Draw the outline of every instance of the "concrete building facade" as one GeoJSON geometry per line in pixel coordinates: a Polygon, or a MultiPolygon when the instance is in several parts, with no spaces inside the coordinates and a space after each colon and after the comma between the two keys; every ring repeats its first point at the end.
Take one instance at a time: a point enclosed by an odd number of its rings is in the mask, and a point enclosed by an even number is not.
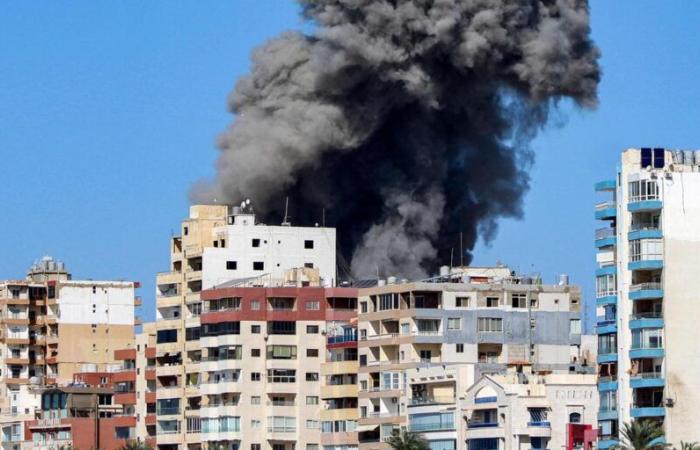
{"type": "MultiPolygon", "coordinates": [[[[592,343],[581,337],[580,318],[581,299],[579,288],[564,282],[560,285],[545,285],[528,277],[517,277],[507,268],[465,268],[454,270],[451,274],[424,282],[389,284],[361,290],[359,294],[358,336],[359,372],[359,447],[369,449],[387,448],[384,440],[402,428],[422,432],[420,424],[410,424],[411,415],[436,413],[433,409],[456,408],[458,393],[463,392],[484,374],[504,372],[509,365],[532,366],[538,371],[591,371],[587,365],[595,353],[592,343]]],[[[440,435],[428,436],[434,448],[448,450],[460,448],[453,414],[452,426],[446,424],[440,435]]],[[[426,416],[428,421],[439,418],[426,416]]]]}
{"type": "MultiPolygon", "coordinates": [[[[213,436],[211,416],[199,416],[204,410],[203,398],[206,385],[204,375],[212,363],[203,359],[212,357],[206,349],[218,332],[210,331],[211,326],[201,323],[200,316],[207,311],[200,295],[204,289],[236,285],[243,279],[248,286],[284,286],[291,282],[303,285],[315,284],[333,286],[335,278],[335,229],[320,227],[294,227],[287,223],[277,226],[258,224],[250,204],[234,207],[219,205],[195,205],[190,208],[189,218],[182,222],[181,235],[171,239],[171,270],[157,275],[157,328],[156,332],[157,414],[156,430],[159,450],[196,449],[213,436]],[[297,269],[288,275],[290,269],[297,269]]],[[[216,308],[225,309],[233,307],[217,304],[216,308]]],[[[232,424],[222,424],[225,428],[240,426],[232,424]]],[[[222,435],[221,441],[227,441],[226,435],[222,435]]]]}
{"type": "Polygon", "coordinates": [[[699,332],[694,318],[700,313],[700,305],[694,301],[699,281],[694,272],[700,263],[700,232],[697,225],[700,218],[700,152],[667,150],[662,148],[629,149],[622,153],[621,162],[616,178],[596,183],[596,190],[613,197],[597,205],[595,216],[609,225],[596,231],[597,265],[596,271],[599,351],[598,361],[600,377],[599,448],[608,448],[618,443],[620,426],[624,423],[640,419],[656,421],[664,428],[667,442],[700,441],[700,420],[693,410],[700,400],[700,370],[695,343],[699,332]]]}

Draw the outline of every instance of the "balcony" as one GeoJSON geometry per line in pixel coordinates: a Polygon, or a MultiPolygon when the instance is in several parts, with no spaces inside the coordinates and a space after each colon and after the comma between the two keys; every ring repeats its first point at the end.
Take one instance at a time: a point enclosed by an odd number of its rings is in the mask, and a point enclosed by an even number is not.
{"type": "Polygon", "coordinates": [[[607,180],[603,180],[595,183],[595,191],[597,192],[614,191],[616,190],[616,180],[614,179],[609,179],[607,180]]]}
{"type": "Polygon", "coordinates": [[[595,271],[595,275],[597,276],[614,275],[617,273],[617,269],[615,265],[607,265],[609,266],[600,267],[595,271]]]}
{"type": "Polygon", "coordinates": [[[617,305],[617,296],[616,291],[607,291],[603,292],[596,292],[596,305],[598,306],[617,305]]]}
{"type": "Polygon", "coordinates": [[[663,237],[663,234],[661,230],[658,226],[649,224],[634,224],[630,227],[630,231],[628,233],[628,240],[635,240],[651,238],[652,239],[659,239],[663,237]]]}
{"type": "Polygon", "coordinates": [[[662,209],[662,201],[657,197],[653,195],[643,196],[631,197],[627,206],[628,211],[633,213],[637,212],[641,212],[656,211],[662,209]]]}
{"type": "Polygon", "coordinates": [[[600,377],[598,381],[597,387],[599,392],[612,391],[618,391],[618,382],[616,378],[610,377],[600,377]]]}
{"type": "Polygon", "coordinates": [[[618,416],[618,413],[617,408],[601,408],[598,413],[598,419],[599,421],[608,420],[616,420],[618,416]]]}
{"type": "Polygon", "coordinates": [[[595,244],[596,248],[601,248],[616,245],[616,232],[615,228],[602,228],[595,231],[595,244]]]}
{"type": "Polygon", "coordinates": [[[353,334],[343,335],[327,336],[327,345],[330,346],[349,343],[357,343],[357,334],[355,333],[353,334]]]}
{"type": "Polygon", "coordinates": [[[664,357],[664,350],[662,346],[654,347],[651,346],[647,347],[642,347],[632,348],[629,352],[629,356],[631,359],[652,358],[660,358],[664,357]]]}
{"type": "Polygon", "coordinates": [[[663,328],[664,324],[662,313],[658,312],[651,312],[647,313],[643,313],[631,314],[629,324],[630,329],[655,328],[663,328]]]}
{"type": "Polygon", "coordinates": [[[665,381],[661,372],[642,372],[630,376],[630,387],[634,389],[657,387],[664,387],[665,381]]]}
{"type": "Polygon", "coordinates": [[[455,403],[455,396],[430,396],[428,397],[416,397],[409,399],[408,407],[417,406],[439,405],[450,404],[455,403]]]}
{"type": "Polygon", "coordinates": [[[617,332],[617,325],[615,319],[606,319],[603,317],[599,317],[597,321],[596,329],[596,333],[600,335],[601,334],[608,334],[617,332]]]}
{"type": "Polygon", "coordinates": [[[617,206],[615,201],[609,201],[600,203],[595,206],[595,218],[599,220],[610,220],[616,218],[616,206],[617,206]]]}
{"type": "Polygon", "coordinates": [[[600,363],[604,363],[617,362],[618,360],[618,355],[615,351],[614,353],[599,353],[597,356],[597,362],[600,363]]]}
{"type": "Polygon", "coordinates": [[[598,448],[600,450],[606,450],[619,445],[619,441],[616,439],[611,438],[612,437],[607,437],[599,438],[597,442],[598,448]]]}
{"type": "Polygon", "coordinates": [[[442,422],[443,421],[439,421],[432,423],[417,423],[409,424],[409,430],[412,432],[416,432],[420,433],[424,432],[441,431],[450,431],[455,430],[455,426],[452,421],[448,421],[442,422]]]}
{"type": "Polygon", "coordinates": [[[663,297],[663,287],[661,283],[652,282],[648,283],[642,283],[631,285],[629,289],[629,299],[632,300],[657,299],[663,297]]]}
{"type": "Polygon", "coordinates": [[[662,406],[645,406],[633,405],[630,409],[630,414],[632,418],[638,418],[661,417],[665,417],[665,408],[662,406]]]}

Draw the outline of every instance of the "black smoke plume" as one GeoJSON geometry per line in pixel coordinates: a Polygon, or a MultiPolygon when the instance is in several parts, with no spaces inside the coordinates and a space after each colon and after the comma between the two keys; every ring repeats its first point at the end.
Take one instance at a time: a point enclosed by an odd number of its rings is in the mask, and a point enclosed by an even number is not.
{"type": "Polygon", "coordinates": [[[521,217],[523,197],[529,186],[528,171],[532,162],[531,140],[547,120],[549,110],[562,98],[571,98],[578,106],[595,107],[599,79],[598,50],[590,39],[589,10],[586,0],[300,0],[304,18],[314,23],[312,36],[290,31],[254,50],[251,73],[239,80],[228,102],[236,120],[219,139],[220,154],[215,181],[201,183],[192,190],[193,201],[237,202],[249,197],[266,222],[279,222],[285,197],[289,196],[291,216],[296,224],[320,222],[324,207],[327,225],[337,226],[341,254],[351,258],[354,276],[395,275],[418,279],[449,259],[452,247],[458,249],[459,233],[464,233],[465,264],[479,235],[487,241],[494,236],[498,217],[521,217]]]}

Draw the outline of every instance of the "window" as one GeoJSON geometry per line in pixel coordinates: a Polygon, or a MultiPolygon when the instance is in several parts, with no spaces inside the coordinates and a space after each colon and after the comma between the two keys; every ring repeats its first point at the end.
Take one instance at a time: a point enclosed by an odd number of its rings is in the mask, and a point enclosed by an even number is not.
{"type": "Polygon", "coordinates": [[[304,263],[304,265],[305,268],[309,268],[313,269],[314,268],[314,264],[311,262],[308,262],[304,263]]]}
{"type": "Polygon", "coordinates": [[[615,274],[608,274],[606,275],[598,276],[596,279],[596,297],[599,298],[603,297],[616,295],[616,278],[615,274]]]}
{"type": "Polygon", "coordinates": [[[511,293],[511,307],[514,308],[526,308],[527,306],[527,294],[523,293],[511,293]]]}
{"type": "Polygon", "coordinates": [[[478,318],[478,332],[503,332],[502,323],[502,318],[485,318],[481,317],[483,318],[478,318]]]}
{"type": "Polygon", "coordinates": [[[157,330],[157,343],[172,343],[177,342],[177,329],[171,329],[167,330],[157,330]]]}
{"type": "Polygon", "coordinates": [[[252,443],[250,447],[250,450],[261,450],[261,444],[257,443],[252,443]]]}
{"type": "Polygon", "coordinates": [[[272,321],[267,323],[267,333],[271,335],[296,335],[296,321],[272,321]]]}
{"type": "Polygon", "coordinates": [[[486,300],[486,307],[493,308],[497,308],[499,304],[499,298],[497,297],[487,297],[486,300]]]}
{"type": "Polygon", "coordinates": [[[319,326],[317,325],[307,325],[306,329],[306,333],[309,334],[318,334],[319,332],[319,326]]]}
{"type": "Polygon", "coordinates": [[[307,249],[313,249],[314,247],[314,241],[312,240],[305,240],[304,243],[304,248],[307,249]]]}
{"type": "Polygon", "coordinates": [[[261,332],[261,326],[259,325],[251,325],[251,333],[254,334],[260,334],[261,332]]]}
{"type": "Polygon", "coordinates": [[[319,397],[317,396],[306,396],[306,404],[309,405],[318,405],[319,403],[319,397]]]}
{"type": "Polygon", "coordinates": [[[659,260],[663,258],[663,239],[643,239],[641,240],[633,240],[629,241],[629,245],[630,261],[659,260]]]}
{"type": "Polygon", "coordinates": [[[251,357],[260,357],[261,353],[260,349],[258,348],[254,348],[252,349],[251,350],[251,357]]]}
{"type": "Polygon", "coordinates": [[[659,190],[656,181],[648,180],[640,180],[629,182],[629,201],[634,202],[648,200],[655,200],[659,198],[659,190]]]}
{"type": "Polygon", "coordinates": [[[256,247],[254,248],[260,247],[260,240],[259,238],[256,238],[252,239],[252,247],[256,247]]]}
{"type": "Polygon", "coordinates": [[[360,303],[361,313],[367,313],[368,311],[368,307],[367,302],[362,302],[360,303]]]}
{"type": "Polygon", "coordinates": [[[260,405],[261,403],[261,397],[259,396],[251,396],[251,405],[260,405]]]}
{"type": "Polygon", "coordinates": [[[199,340],[200,336],[200,327],[188,327],[190,328],[186,328],[186,341],[192,341],[199,340]]]}
{"type": "Polygon", "coordinates": [[[264,269],[264,262],[260,261],[255,261],[257,262],[253,262],[253,270],[258,271],[263,271],[264,269]]]}
{"type": "Polygon", "coordinates": [[[319,374],[316,372],[307,372],[306,375],[306,381],[318,381],[319,379],[319,374]]]}
{"type": "Polygon", "coordinates": [[[183,229],[183,233],[186,237],[188,234],[188,227],[184,227],[183,229]]]}
{"type": "Polygon", "coordinates": [[[294,345],[267,345],[267,359],[296,359],[297,355],[297,347],[294,345]]]}
{"type": "Polygon", "coordinates": [[[464,344],[460,343],[457,343],[456,346],[456,353],[464,353],[464,344]]]}
{"type": "Polygon", "coordinates": [[[252,372],[251,375],[251,381],[261,381],[261,374],[258,372],[252,372]]]}
{"type": "Polygon", "coordinates": [[[258,300],[251,300],[250,304],[251,310],[260,310],[260,301],[258,300]]]}
{"type": "Polygon", "coordinates": [[[309,357],[318,357],[319,354],[318,349],[307,349],[306,352],[306,356],[309,357]]]}
{"type": "Polygon", "coordinates": [[[237,261],[226,261],[226,269],[229,270],[237,270],[237,261]]]}
{"type": "MultiPolygon", "coordinates": [[[[306,422],[306,428],[309,429],[318,429],[319,427],[319,422],[315,420],[311,420],[307,419],[306,422]]],[[[308,446],[307,444],[307,448],[308,450],[308,446]]]]}
{"type": "Polygon", "coordinates": [[[296,370],[292,369],[268,369],[267,374],[267,381],[273,383],[296,383],[296,370]]]}
{"type": "Polygon", "coordinates": [[[569,423],[581,423],[581,414],[576,412],[572,412],[574,413],[569,414],[569,423]]]}
{"type": "Polygon", "coordinates": [[[320,310],[320,302],[316,300],[317,301],[307,301],[305,305],[306,310],[320,310]]]}
{"type": "Polygon", "coordinates": [[[461,328],[461,318],[448,318],[448,330],[460,330],[461,328]]]}
{"type": "MultiPolygon", "coordinates": [[[[317,444],[306,444],[306,450],[319,450],[319,445],[317,444]]],[[[316,427],[317,429],[318,427],[318,423],[316,427]]]]}
{"type": "Polygon", "coordinates": [[[469,307],[470,299],[469,297],[456,297],[455,302],[455,306],[458,308],[465,308],[469,307]]]}
{"type": "MultiPolygon", "coordinates": [[[[399,309],[398,300],[398,294],[380,294],[379,297],[379,310],[382,311],[384,310],[399,309]]],[[[416,296],[416,303],[418,303],[418,298],[422,296],[416,296]]]]}
{"type": "Polygon", "coordinates": [[[570,334],[581,334],[581,320],[579,319],[571,319],[570,322],[570,334]]]}
{"type": "MultiPolygon", "coordinates": [[[[261,421],[259,420],[254,419],[252,420],[251,421],[251,428],[254,429],[259,429],[261,425],[261,421]]],[[[251,444],[254,445],[258,445],[258,450],[260,445],[261,444],[251,444]]]]}

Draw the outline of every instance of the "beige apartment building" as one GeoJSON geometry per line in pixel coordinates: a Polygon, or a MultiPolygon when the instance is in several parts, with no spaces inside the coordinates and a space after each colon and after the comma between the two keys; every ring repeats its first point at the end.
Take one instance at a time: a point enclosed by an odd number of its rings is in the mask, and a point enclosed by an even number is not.
{"type": "Polygon", "coordinates": [[[420,282],[397,282],[393,279],[376,287],[360,290],[358,299],[359,413],[358,437],[360,449],[387,449],[385,441],[395,431],[405,429],[424,433],[434,449],[453,450],[463,447],[456,432],[456,416],[449,421],[439,413],[441,408],[456,409],[457,397],[483,375],[505,372],[509,366],[531,367],[536,371],[565,372],[592,371],[595,341],[581,338],[581,296],[579,287],[569,285],[566,276],[557,285],[544,285],[537,279],[517,276],[506,267],[443,269],[440,277],[420,282]]]}
{"type": "MultiPolygon", "coordinates": [[[[114,351],[133,343],[135,322],[134,308],[140,304],[140,299],[134,295],[139,283],[120,281],[73,280],[63,263],[47,256],[31,267],[25,280],[0,280],[0,423],[4,443],[17,443],[23,439],[23,421],[32,418],[39,405],[37,393],[42,386],[71,383],[74,373],[85,371],[107,371],[115,364],[114,351]]],[[[8,449],[19,444],[7,444],[8,449]]]]}
{"type": "MultiPolygon", "coordinates": [[[[284,286],[286,273],[291,269],[298,269],[292,277],[303,283],[313,281],[321,285],[333,286],[335,273],[335,229],[322,227],[297,227],[287,223],[277,226],[258,223],[249,202],[240,206],[208,205],[195,205],[191,207],[189,217],[182,222],[181,235],[172,238],[170,244],[170,271],[157,275],[156,376],[157,413],[156,430],[159,450],[202,448],[202,442],[207,442],[203,433],[210,428],[211,417],[201,415],[210,411],[207,401],[212,401],[209,394],[204,392],[208,386],[204,376],[212,367],[209,345],[215,336],[208,335],[208,328],[201,323],[200,317],[209,305],[203,305],[201,294],[203,290],[228,285],[234,280],[258,279],[257,286],[284,286]],[[307,272],[317,274],[304,282],[307,272]]],[[[216,399],[221,401],[232,402],[228,395],[216,399]]],[[[225,433],[220,440],[227,440],[225,433]]]]}

